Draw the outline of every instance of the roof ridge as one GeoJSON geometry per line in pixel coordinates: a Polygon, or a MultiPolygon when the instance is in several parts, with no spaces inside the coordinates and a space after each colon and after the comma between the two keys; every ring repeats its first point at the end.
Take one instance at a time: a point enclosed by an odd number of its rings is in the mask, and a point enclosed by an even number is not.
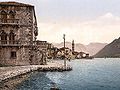
{"type": "Polygon", "coordinates": [[[2,1],[4,2],[0,2],[0,5],[9,5],[22,6],[34,6],[32,5],[23,3],[14,1],[2,1]]]}

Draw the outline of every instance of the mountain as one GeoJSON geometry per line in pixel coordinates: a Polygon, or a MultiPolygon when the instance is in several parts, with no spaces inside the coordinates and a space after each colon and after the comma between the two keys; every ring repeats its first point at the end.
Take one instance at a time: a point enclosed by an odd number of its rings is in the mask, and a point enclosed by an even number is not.
{"type": "Polygon", "coordinates": [[[94,55],[102,49],[108,44],[106,43],[91,43],[87,45],[86,44],[86,48],[90,55],[94,55]]]}
{"type": "MultiPolygon", "coordinates": [[[[81,52],[79,51],[81,51],[89,53],[90,55],[94,55],[108,44],[106,43],[91,43],[87,45],[84,45],[80,43],[75,43],[75,51],[81,52]]],[[[54,46],[59,48],[62,47],[63,47],[64,43],[62,42],[60,43],[53,43],[54,46]]],[[[66,47],[71,48],[72,46],[71,42],[66,42],[66,47]]]]}
{"type": "Polygon", "coordinates": [[[82,52],[80,51],[88,52],[86,46],[82,44],[78,43],[76,43],[75,46],[75,51],[82,52]]]}
{"type": "Polygon", "coordinates": [[[120,57],[120,38],[116,39],[114,41],[107,45],[94,56],[100,58],[107,57],[120,57]]]}
{"type": "MultiPolygon", "coordinates": [[[[75,45],[75,50],[78,51],[86,51],[86,49],[85,45],[78,43],[76,44],[75,45]]],[[[58,48],[59,48],[63,47],[64,43],[62,42],[60,43],[53,43],[54,46],[58,48]]],[[[72,45],[72,43],[71,42],[67,42],[66,41],[65,46],[71,49],[72,45]]]]}

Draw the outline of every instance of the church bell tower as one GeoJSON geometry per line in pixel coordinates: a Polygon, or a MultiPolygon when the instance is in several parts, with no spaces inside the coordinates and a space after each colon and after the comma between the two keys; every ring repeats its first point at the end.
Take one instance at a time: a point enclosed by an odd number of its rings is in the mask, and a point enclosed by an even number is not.
{"type": "Polygon", "coordinates": [[[74,52],[74,39],[72,42],[72,52],[74,52]]]}

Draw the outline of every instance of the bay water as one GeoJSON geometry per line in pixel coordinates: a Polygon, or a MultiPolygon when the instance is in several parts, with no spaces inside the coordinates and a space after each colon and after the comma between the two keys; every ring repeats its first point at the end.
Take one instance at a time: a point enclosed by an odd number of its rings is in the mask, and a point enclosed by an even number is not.
{"type": "MultiPolygon", "coordinates": [[[[72,71],[58,72],[36,72],[31,75],[31,77],[21,83],[22,84],[17,85],[16,89],[19,90],[50,90],[51,84],[54,83],[58,86],[60,90],[120,90],[120,58],[105,58],[107,59],[101,58],[97,58],[93,59],[79,59],[73,60],[67,63],[73,67],[73,69],[72,71]]],[[[63,62],[62,60],[61,62],[63,62]]]]}

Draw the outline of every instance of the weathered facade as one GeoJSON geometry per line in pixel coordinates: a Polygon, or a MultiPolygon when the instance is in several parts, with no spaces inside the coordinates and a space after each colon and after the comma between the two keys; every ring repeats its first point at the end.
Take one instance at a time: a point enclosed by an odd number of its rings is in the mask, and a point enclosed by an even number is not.
{"type": "Polygon", "coordinates": [[[38,35],[37,22],[35,14],[34,6],[27,4],[20,3],[16,2],[0,2],[0,64],[7,65],[22,65],[37,64],[41,64],[38,62],[41,62],[42,52],[37,49],[37,46],[35,42],[36,40],[36,36],[38,35]]]}
{"type": "Polygon", "coordinates": [[[42,64],[46,64],[47,63],[46,59],[47,57],[46,52],[47,54],[47,45],[48,45],[47,41],[41,41],[37,40],[36,43],[39,51],[42,53],[41,58],[41,62],[38,63],[42,64]]]}

